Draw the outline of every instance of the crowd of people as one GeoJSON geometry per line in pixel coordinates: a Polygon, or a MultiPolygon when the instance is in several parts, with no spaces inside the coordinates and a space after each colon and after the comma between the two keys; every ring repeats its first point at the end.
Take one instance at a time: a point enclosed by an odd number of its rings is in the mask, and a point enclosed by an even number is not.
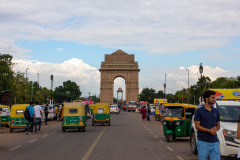
{"type": "MultiPolygon", "coordinates": [[[[35,127],[35,133],[40,132],[41,132],[41,127],[43,116],[44,114],[45,118],[44,120],[45,124],[46,125],[47,125],[48,119],[49,109],[49,105],[47,104],[44,109],[45,110],[42,110],[40,105],[39,105],[38,101],[36,101],[34,106],[33,102],[30,102],[30,105],[26,107],[26,109],[24,113],[24,116],[26,120],[26,126],[25,130],[26,134],[29,134],[29,130],[30,128],[30,132],[33,133],[33,127],[35,127]],[[38,125],[38,129],[37,127],[38,125]]],[[[58,106],[56,106],[55,109],[56,116],[58,116],[61,111],[60,107],[58,106]]]]}

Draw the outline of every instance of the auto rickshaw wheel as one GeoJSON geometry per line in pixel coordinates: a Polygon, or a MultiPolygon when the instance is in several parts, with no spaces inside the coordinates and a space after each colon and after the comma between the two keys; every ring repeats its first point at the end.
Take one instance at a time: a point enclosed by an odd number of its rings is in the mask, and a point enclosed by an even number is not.
{"type": "Polygon", "coordinates": [[[80,132],[80,128],[78,128],[78,132],[80,132]]]}
{"type": "Polygon", "coordinates": [[[108,123],[108,126],[110,126],[110,120],[108,123]]]}
{"type": "Polygon", "coordinates": [[[64,132],[67,130],[63,129],[61,130],[64,132]]]}
{"type": "Polygon", "coordinates": [[[95,124],[93,120],[92,122],[92,126],[96,125],[95,124]]]}
{"type": "Polygon", "coordinates": [[[86,132],[86,127],[83,127],[82,131],[85,132],[86,132]]]}
{"type": "Polygon", "coordinates": [[[173,140],[173,134],[168,134],[166,137],[168,142],[172,142],[173,140]]]}
{"type": "Polygon", "coordinates": [[[13,128],[10,128],[10,133],[13,133],[13,128]]]}
{"type": "Polygon", "coordinates": [[[11,126],[7,125],[6,124],[6,128],[9,128],[11,126]]]}

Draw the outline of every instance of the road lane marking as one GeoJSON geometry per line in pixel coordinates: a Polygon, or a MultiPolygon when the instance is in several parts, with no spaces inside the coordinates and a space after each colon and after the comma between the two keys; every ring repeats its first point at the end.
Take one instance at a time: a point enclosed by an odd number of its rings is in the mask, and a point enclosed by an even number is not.
{"type": "Polygon", "coordinates": [[[161,140],[158,141],[163,144],[164,142],[161,140]]]}
{"type": "Polygon", "coordinates": [[[52,133],[56,133],[56,131],[52,131],[54,132],[50,132],[52,133]]]}
{"type": "Polygon", "coordinates": [[[15,147],[11,149],[8,149],[11,151],[21,147],[22,146],[18,146],[16,147],[15,147]]]}
{"type": "Polygon", "coordinates": [[[47,134],[45,135],[43,135],[42,138],[46,137],[47,136],[49,135],[47,134]]]}
{"type": "Polygon", "coordinates": [[[153,134],[153,132],[149,132],[152,134],[153,134]]]}
{"type": "Polygon", "coordinates": [[[98,142],[104,133],[107,127],[104,127],[104,128],[93,143],[85,154],[81,160],[88,160],[89,157],[96,146],[98,142]]]}
{"type": "Polygon", "coordinates": [[[30,141],[28,142],[31,143],[37,140],[38,139],[35,139],[30,141]]]}
{"type": "Polygon", "coordinates": [[[147,128],[148,132],[150,129],[147,128]]]}
{"type": "Polygon", "coordinates": [[[175,151],[173,149],[168,146],[166,146],[167,149],[171,151],[175,151]]]}
{"type": "Polygon", "coordinates": [[[175,156],[180,160],[185,160],[179,156],[175,156]]]}
{"type": "Polygon", "coordinates": [[[159,138],[155,135],[154,136],[155,138],[159,138]]]}

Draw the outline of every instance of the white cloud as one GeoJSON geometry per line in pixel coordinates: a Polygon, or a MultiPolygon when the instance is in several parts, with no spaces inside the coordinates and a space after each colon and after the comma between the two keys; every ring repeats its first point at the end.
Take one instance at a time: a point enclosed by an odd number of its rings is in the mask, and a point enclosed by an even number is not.
{"type": "Polygon", "coordinates": [[[56,48],[57,51],[64,51],[64,49],[62,48],[56,48]]]}
{"type": "Polygon", "coordinates": [[[79,59],[73,58],[60,63],[49,63],[37,61],[30,60],[16,59],[14,61],[16,64],[13,69],[16,71],[24,72],[25,74],[26,68],[29,68],[28,73],[27,73],[30,81],[37,81],[37,73],[39,73],[40,81],[40,85],[49,88],[51,84],[50,79],[51,74],[53,74],[54,78],[54,87],[56,87],[60,85],[63,85],[63,82],[69,80],[76,82],[80,87],[81,91],[83,92],[83,96],[89,95],[87,94],[90,92],[92,96],[94,94],[99,95],[100,73],[97,68],[91,66],[85,63],[81,60],[79,59]]]}
{"type": "MultiPolygon", "coordinates": [[[[62,1],[54,0],[50,1],[42,0],[37,0],[33,1],[29,0],[7,1],[0,0],[0,13],[0,37],[9,40],[46,40],[71,41],[91,45],[101,45],[105,47],[121,46],[122,49],[127,49],[144,50],[151,54],[157,54],[180,53],[184,51],[214,48],[219,48],[229,44],[232,37],[240,36],[240,21],[236,21],[240,16],[240,2],[237,0],[217,0],[207,1],[209,0],[193,1],[185,0],[179,1],[171,0],[167,1],[161,0],[134,0],[130,1],[124,0],[112,1],[108,0],[98,1],[80,1],[76,0],[62,1]]],[[[13,45],[15,44],[9,43],[5,45],[13,45]]]]}
{"type": "Polygon", "coordinates": [[[18,46],[14,44],[15,43],[11,40],[2,39],[0,36],[0,53],[3,54],[9,54],[16,58],[28,58],[30,57],[29,52],[30,54],[31,50],[25,49],[18,46]]]}
{"type": "MultiPolygon", "coordinates": [[[[189,69],[189,82],[190,86],[196,84],[200,75],[199,72],[199,66],[198,66],[192,65],[194,66],[185,67],[181,66],[178,68],[166,68],[162,67],[161,69],[153,69],[149,71],[144,71],[144,69],[142,70],[146,73],[140,73],[140,91],[144,88],[148,87],[151,88],[155,89],[156,91],[160,90],[164,90],[163,86],[165,82],[165,73],[167,73],[166,79],[167,89],[167,93],[174,93],[179,90],[183,88],[187,88],[188,86],[188,72],[184,69],[189,69]],[[147,75],[145,74],[148,73],[147,75]]],[[[218,67],[203,66],[204,69],[203,74],[204,76],[208,76],[212,81],[216,80],[217,77],[230,77],[232,76],[232,72],[223,69],[218,67]]]]}

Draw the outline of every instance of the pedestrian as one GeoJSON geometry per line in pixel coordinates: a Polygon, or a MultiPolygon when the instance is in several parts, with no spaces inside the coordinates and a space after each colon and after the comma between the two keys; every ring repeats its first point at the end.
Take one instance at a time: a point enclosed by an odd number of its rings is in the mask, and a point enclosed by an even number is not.
{"type": "Polygon", "coordinates": [[[33,127],[34,117],[34,113],[33,102],[30,102],[30,105],[25,108],[27,109],[24,109],[29,111],[29,116],[26,120],[27,124],[26,122],[26,126],[25,131],[27,135],[28,133],[29,123],[30,125],[30,132],[33,133],[33,127]]]}
{"type": "Polygon", "coordinates": [[[90,116],[90,109],[88,104],[86,104],[86,115],[88,120],[90,118],[89,114],[90,116]]]}
{"type": "Polygon", "coordinates": [[[54,119],[57,120],[58,111],[59,109],[59,105],[57,105],[54,110],[55,110],[55,115],[54,119]]]}
{"type": "Polygon", "coordinates": [[[147,121],[150,121],[150,117],[151,111],[149,104],[146,106],[148,106],[147,111],[147,121]]]}
{"type": "Polygon", "coordinates": [[[143,106],[142,110],[141,114],[142,112],[142,119],[145,120],[146,118],[146,108],[147,107],[143,106]]]}
{"type": "Polygon", "coordinates": [[[163,104],[161,103],[159,108],[160,110],[160,122],[162,122],[164,110],[163,104]]]}
{"type": "Polygon", "coordinates": [[[196,128],[198,130],[197,135],[198,141],[197,139],[197,144],[198,156],[199,160],[206,160],[210,157],[210,160],[220,160],[220,144],[216,133],[220,128],[220,118],[219,111],[215,108],[212,106],[215,104],[216,98],[215,96],[216,92],[214,91],[208,90],[204,92],[203,97],[205,103],[206,104],[199,108],[195,111],[194,119],[196,128]]]}
{"type": "Polygon", "coordinates": [[[38,132],[36,131],[40,132],[41,126],[41,117],[43,117],[43,113],[42,112],[41,107],[38,102],[37,100],[35,103],[34,109],[35,117],[35,133],[36,133],[38,132]],[[37,131],[37,129],[37,124],[39,124],[39,127],[37,131]]]}
{"type": "Polygon", "coordinates": [[[48,117],[48,105],[49,107],[48,103],[45,107],[44,111],[45,115],[45,125],[47,125],[48,117]]]}

